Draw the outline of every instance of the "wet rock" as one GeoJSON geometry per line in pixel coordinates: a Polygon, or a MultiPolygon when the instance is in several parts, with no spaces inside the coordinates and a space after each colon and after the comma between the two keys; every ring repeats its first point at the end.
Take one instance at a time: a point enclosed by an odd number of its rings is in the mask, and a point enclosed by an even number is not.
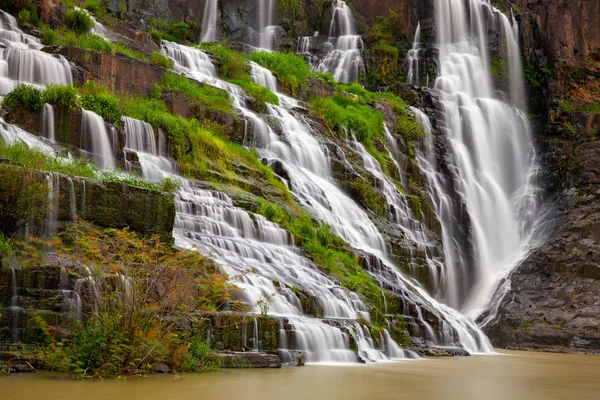
{"type": "Polygon", "coordinates": [[[221,358],[221,364],[223,368],[281,368],[281,361],[277,355],[258,352],[225,352],[216,354],[221,358]]]}
{"type": "Polygon", "coordinates": [[[169,373],[172,371],[170,367],[167,365],[163,363],[158,363],[160,364],[157,364],[152,367],[152,371],[156,373],[169,373]]]}
{"type": "Polygon", "coordinates": [[[304,353],[296,351],[291,354],[291,359],[289,363],[290,366],[304,366],[306,361],[306,357],[305,357],[304,353]]]}

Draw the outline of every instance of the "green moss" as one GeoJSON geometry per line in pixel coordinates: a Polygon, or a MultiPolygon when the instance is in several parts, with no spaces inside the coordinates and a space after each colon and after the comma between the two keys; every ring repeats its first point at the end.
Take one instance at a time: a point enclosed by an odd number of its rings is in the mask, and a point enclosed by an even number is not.
{"type": "Polygon", "coordinates": [[[82,107],[86,109],[94,112],[99,115],[105,120],[109,121],[114,125],[119,125],[123,114],[119,99],[113,94],[104,92],[106,93],[84,94],[80,99],[82,107]]]}
{"type": "Polygon", "coordinates": [[[574,111],[574,106],[571,99],[563,98],[564,99],[559,99],[558,104],[558,108],[561,112],[566,113],[570,113],[574,111]]]}
{"type": "Polygon", "coordinates": [[[264,103],[270,103],[275,105],[279,105],[279,98],[269,89],[252,82],[241,80],[229,80],[230,83],[236,84],[240,86],[252,97],[259,102],[264,103]]]}
{"type": "Polygon", "coordinates": [[[387,215],[387,206],[386,199],[380,194],[374,191],[373,187],[367,180],[360,178],[354,180],[347,183],[354,195],[358,197],[363,205],[375,213],[378,217],[383,217],[387,215]]]}
{"type": "Polygon", "coordinates": [[[503,80],[508,79],[509,72],[508,71],[508,64],[507,60],[497,57],[493,57],[491,61],[490,70],[492,74],[503,80]]]}
{"type": "Polygon", "coordinates": [[[250,66],[246,57],[240,53],[232,49],[227,45],[219,43],[203,43],[199,48],[202,50],[210,52],[219,60],[218,64],[219,68],[219,76],[225,79],[242,80],[249,81],[250,66]]]}
{"type": "Polygon", "coordinates": [[[230,113],[232,112],[232,107],[227,92],[218,88],[205,84],[200,84],[187,78],[187,77],[170,72],[162,76],[161,81],[155,87],[153,97],[158,98],[163,90],[173,90],[178,91],[193,99],[218,110],[230,113]]]}
{"type": "Polygon", "coordinates": [[[261,51],[255,51],[250,54],[250,59],[260,65],[272,71],[281,85],[283,89],[295,96],[306,89],[308,84],[309,77],[316,77],[315,73],[304,59],[292,53],[281,53],[261,51]]]}
{"type": "Polygon", "coordinates": [[[157,51],[156,51],[154,52],[153,52],[150,59],[152,64],[160,66],[164,68],[169,69],[173,68],[174,62],[170,59],[165,56],[161,53],[157,51]]]}
{"type": "Polygon", "coordinates": [[[163,40],[180,43],[194,40],[193,35],[195,27],[195,21],[181,22],[176,22],[159,19],[150,19],[150,35],[159,43],[163,40]]]}

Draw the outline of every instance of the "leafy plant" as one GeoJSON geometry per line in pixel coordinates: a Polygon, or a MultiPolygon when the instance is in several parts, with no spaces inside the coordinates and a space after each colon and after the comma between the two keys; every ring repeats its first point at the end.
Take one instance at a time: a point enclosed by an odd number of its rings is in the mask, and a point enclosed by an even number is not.
{"type": "Polygon", "coordinates": [[[308,79],[312,77],[316,77],[316,73],[311,68],[309,64],[302,58],[292,53],[281,53],[261,51],[255,51],[250,54],[250,59],[260,65],[272,71],[284,89],[293,95],[297,95],[302,91],[306,89],[308,79]]]}
{"type": "Polygon", "coordinates": [[[199,48],[209,52],[219,59],[219,74],[223,79],[244,80],[249,81],[249,75],[250,67],[247,59],[240,53],[223,44],[211,42],[212,43],[202,43],[199,48]]]}
{"type": "Polygon", "coordinates": [[[94,112],[99,115],[104,119],[110,122],[114,125],[118,125],[120,123],[123,113],[119,100],[115,95],[108,93],[99,93],[95,94],[86,94],[82,96],[80,100],[83,108],[94,112]]]}
{"type": "Polygon", "coordinates": [[[44,107],[43,91],[28,85],[20,85],[5,96],[2,102],[3,107],[21,107],[33,111],[41,111],[44,107]]]}
{"type": "Polygon", "coordinates": [[[78,9],[73,9],[68,11],[65,17],[66,20],[66,24],[71,30],[80,35],[88,33],[94,25],[93,21],[89,14],[85,11],[78,9]]]}
{"type": "Polygon", "coordinates": [[[165,56],[161,53],[157,51],[156,51],[151,54],[151,59],[152,64],[160,66],[167,69],[172,69],[174,64],[174,62],[170,59],[165,56]]]}
{"type": "Polygon", "coordinates": [[[55,85],[51,84],[47,85],[43,93],[43,98],[45,102],[54,105],[67,108],[71,108],[75,107],[78,103],[78,95],[77,91],[73,86],[67,85],[55,85]]]}

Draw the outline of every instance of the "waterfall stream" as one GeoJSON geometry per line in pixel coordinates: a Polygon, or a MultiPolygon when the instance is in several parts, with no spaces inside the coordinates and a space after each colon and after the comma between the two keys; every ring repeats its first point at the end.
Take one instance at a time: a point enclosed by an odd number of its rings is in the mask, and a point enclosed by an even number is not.
{"type": "Polygon", "coordinates": [[[258,8],[258,15],[259,33],[260,37],[259,42],[259,48],[267,50],[271,50],[273,46],[274,32],[275,27],[274,24],[275,9],[276,5],[276,0],[258,0],[259,5],[258,8]]]}
{"type": "Polygon", "coordinates": [[[431,144],[426,143],[424,151],[430,155],[421,157],[421,162],[428,174],[429,182],[444,231],[444,248],[446,253],[447,283],[446,303],[476,318],[485,308],[498,284],[527,253],[531,248],[538,207],[537,201],[539,190],[534,181],[538,168],[528,120],[522,106],[524,100],[522,71],[517,38],[508,18],[490,6],[488,1],[471,0],[467,2],[444,0],[436,0],[435,13],[440,62],[440,72],[435,84],[440,93],[451,156],[451,168],[455,173],[455,186],[465,205],[471,232],[472,250],[457,242],[453,226],[460,217],[449,208],[441,179],[433,167],[431,144]],[[486,18],[500,18],[508,51],[510,104],[498,97],[493,87],[487,60],[486,18]]]}
{"type": "Polygon", "coordinates": [[[207,0],[205,6],[202,22],[202,25],[200,41],[201,43],[206,42],[214,42],[217,37],[217,27],[218,5],[218,0],[207,0]]]}
{"type": "Polygon", "coordinates": [[[333,75],[335,80],[339,82],[346,83],[353,82],[359,80],[365,69],[362,57],[363,44],[361,36],[357,34],[356,25],[351,9],[344,0],[334,0],[333,5],[333,12],[330,24],[329,35],[329,39],[325,46],[327,54],[317,69],[322,72],[327,72],[333,75]]]}

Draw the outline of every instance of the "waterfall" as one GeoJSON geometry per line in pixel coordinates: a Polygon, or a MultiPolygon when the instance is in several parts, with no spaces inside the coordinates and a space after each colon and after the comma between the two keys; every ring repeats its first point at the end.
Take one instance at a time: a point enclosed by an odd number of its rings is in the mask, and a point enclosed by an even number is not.
{"type": "Polygon", "coordinates": [[[343,83],[347,83],[359,80],[365,69],[362,57],[363,43],[361,37],[357,35],[355,23],[351,8],[346,3],[344,0],[334,0],[333,5],[333,12],[330,24],[329,39],[325,46],[328,53],[317,69],[321,72],[327,72],[333,75],[335,80],[343,83]]]}
{"type": "MultiPolygon", "coordinates": [[[[158,181],[177,172],[177,166],[175,161],[168,157],[166,140],[161,130],[158,133],[158,140],[151,125],[142,121],[127,117],[123,117],[125,139],[125,151],[136,152],[142,174],[148,181],[158,181]]],[[[131,173],[134,168],[133,162],[126,161],[126,170],[131,173]]]]}
{"type": "Polygon", "coordinates": [[[499,99],[493,89],[488,64],[485,14],[480,9],[490,10],[489,2],[474,0],[467,1],[436,0],[435,13],[440,62],[439,76],[434,84],[441,96],[447,140],[450,145],[450,168],[456,173],[454,185],[466,208],[472,243],[472,252],[456,241],[453,224],[462,219],[454,212],[442,187],[444,183],[433,167],[431,144],[427,144],[421,162],[430,164],[428,178],[439,218],[444,232],[444,247],[446,255],[447,284],[446,303],[476,318],[485,308],[500,280],[506,277],[531,248],[538,207],[536,200],[539,189],[534,182],[538,168],[528,120],[523,108],[513,107],[522,103],[522,72],[515,33],[506,17],[494,10],[502,19],[508,48],[511,105],[499,99]],[[468,256],[470,252],[473,259],[469,262],[468,256]]]}
{"type": "Polygon", "coordinates": [[[411,50],[408,51],[407,56],[407,62],[409,67],[409,71],[407,75],[406,82],[416,86],[420,86],[419,61],[419,53],[421,49],[420,47],[421,33],[420,23],[418,23],[415,33],[414,39],[411,50]]]}
{"type": "Polygon", "coordinates": [[[217,35],[217,28],[218,0],[207,0],[205,6],[202,22],[202,25],[200,41],[201,43],[206,42],[212,42],[216,41],[217,35]]]}
{"type": "Polygon", "coordinates": [[[116,165],[112,149],[106,124],[100,116],[91,111],[81,109],[82,113],[81,134],[81,140],[80,147],[86,154],[89,159],[100,169],[114,169],[116,165]]]}
{"type": "Polygon", "coordinates": [[[18,86],[24,83],[37,85],[54,84],[72,84],[72,75],[68,61],[63,57],[45,53],[40,50],[43,46],[38,39],[22,32],[18,27],[16,19],[0,9],[0,96],[4,96],[18,86]]]}
{"type": "Polygon", "coordinates": [[[11,296],[10,305],[7,309],[7,322],[11,321],[6,325],[10,325],[10,342],[16,344],[22,337],[26,327],[26,310],[24,306],[23,301],[18,292],[16,273],[15,269],[11,267],[10,269],[11,277],[10,291],[11,296]]]}
{"type": "Polygon", "coordinates": [[[274,31],[275,25],[274,27],[275,1],[277,0],[259,0],[258,14],[259,32],[260,36],[259,43],[259,47],[266,50],[271,50],[273,45],[274,31]]]}
{"type": "Polygon", "coordinates": [[[54,114],[54,110],[51,104],[46,103],[43,110],[42,119],[42,135],[50,141],[53,142],[55,141],[55,131],[54,114]]]}
{"type": "MultiPolygon", "coordinates": [[[[300,119],[294,116],[290,110],[301,107],[297,101],[282,94],[278,94],[281,106],[268,105],[270,115],[278,120],[283,133],[282,137],[274,133],[270,127],[264,125],[262,129],[254,130],[255,137],[253,143],[261,156],[270,160],[277,160],[285,167],[290,179],[291,189],[302,206],[320,220],[330,225],[334,232],[346,240],[350,245],[373,256],[374,260],[369,271],[381,286],[405,298],[418,307],[423,307],[441,319],[447,320],[458,335],[458,341],[450,341],[445,345],[459,345],[473,352],[492,351],[488,340],[472,321],[435,300],[413,280],[402,275],[390,259],[384,238],[365,212],[350,198],[340,190],[331,178],[329,159],[318,140],[312,135],[310,127],[300,119]],[[412,291],[406,288],[413,287],[412,291]]],[[[386,179],[376,163],[360,144],[355,143],[365,161],[367,168],[387,186],[388,203],[398,208],[398,219],[396,223],[418,247],[427,243],[427,239],[416,221],[408,216],[407,208],[397,190],[392,189],[393,184],[386,179]]],[[[269,78],[256,76],[271,72],[254,67],[255,82],[270,82],[269,78]]],[[[427,325],[420,312],[418,318],[422,325],[427,325]]]]}

